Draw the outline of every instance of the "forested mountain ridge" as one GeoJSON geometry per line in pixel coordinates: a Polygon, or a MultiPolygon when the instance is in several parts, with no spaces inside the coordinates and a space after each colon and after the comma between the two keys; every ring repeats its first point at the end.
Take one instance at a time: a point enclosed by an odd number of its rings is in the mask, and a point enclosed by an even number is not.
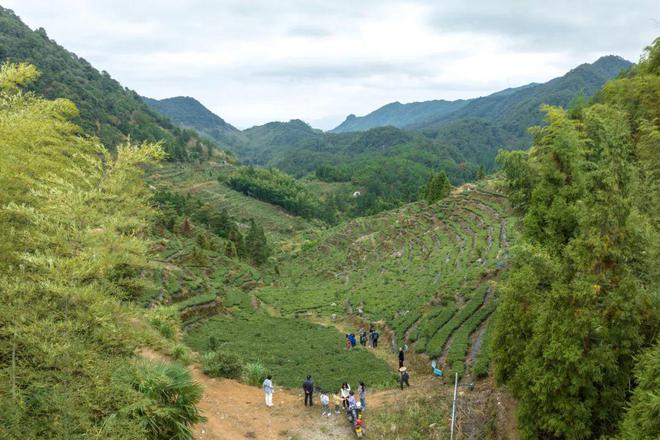
{"type": "Polygon", "coordinates": [[[540,123],[543,119],[537,107],[544,103],[566,107],[576,94],[582,92],[586,97],[590,97],[600,89],[605,82],[631,66],[631,63],[618,56],[603,56],[593,63],[584,63],[562,76],[541,84],[533,83],[500,91],[484,97],[453,101],[428,101],[403,104],[396,102],[388,104],[364,116],[349,115],[345,121],[331,132],[363,131],[380,126],[391,125],[399,128],[434,131],[449,122],[464,118],[483,118],[490,121],[501,123],[508,129],[512,122],[517,129],[516,134],[520,135],[521,126],[523,131],[528,127],[540,123]]]}
{"type": "Polygon", "coordinates": [[[407,126],[410,128],[432,133],[448,123],[466,118],[481,118],[498,124],[513,135],[521,139],[527,137],[527,128],[543,123],[543,116],[539,107],[544,104],[567,107],[576,96],[581,94],[587,99],[599,91],[606,82],[633,65],[621,57],[611,55],[602,57],[592,64],[585,63],[573,69],[564,75],[541,84],[531,84],[497,93],[484,97],[472,100],[465,106],[450,114],[407,126]]]}
{"type": "Polygon", "coordinates": [[[373,128],[390,125],[399,128],[404,128],[413,124],[422,122],[429,119],[433,119],[451,113],[468,104],[471,99],[450,101],[442,100],[435,100],[403,104],[397,101],[386,105],[365,116],[358,117],[352,114],[348,116],[344,122],[329,132],[340,133],[358,131],[365,131],[373,128]]]}
{"type": "Polygon", "coordinates": [[[19,19],[11,10],[0,7],[0,62],[29,62],[40,70],[40,77],[30,85],[29,89],[49,99],[66,97],[75,103],[80,113],[75,120],[87,134],[97,136],[110,150],[130,137],[133,141],[162,141],[169,160],[185,160],[210,153],[225,156],[211,141],[201,138],[195,131],[182,129],[174,125],[165,117],[151,110],[134,91],[125,88],[106,72],[100,72],[88,62],[62,47],[48,37],[44,29],[32,30],[19,19]]]}
{"type": "Polygon", "coordinates": [[[247,140],[240,130],[228,123],[220,117],[206,108],[206,107],[194,98],[189,97],[180,96],[158,100],[146,97],[142,97],[143,101],[156,112],[168,117],[171,121],[180,126],[196,130],[201,134],[207,136],[215,142],[222,148],[230,150],[238,153],[242,144],[247,140]]]}

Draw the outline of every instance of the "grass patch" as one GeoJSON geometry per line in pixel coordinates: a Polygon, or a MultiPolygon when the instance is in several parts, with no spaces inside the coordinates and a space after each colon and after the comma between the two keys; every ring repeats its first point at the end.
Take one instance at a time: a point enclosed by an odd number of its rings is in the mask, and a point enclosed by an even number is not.
{"type": "Polygon", "coordinates": [[[273,376],[275,384],[295,388],[300,387],[306,375],[311,374],[317,385],[327,390],[337,389],[344,380],[353,383],[363,380],[373,388],[392,386],[396,385],[396,375],[385,362],[367,351],[359,348],[348,352],[344,349],[344,336],[333,328],[326,327],[301,320],[273,317],[264,314],[248,313],[238,313],[233,316],[215,316],[193,330],[185,336],[185,342],[195,350],[201,352],[208,350],[209,339],[213,336],[220,350],[237,354],[246,362],[260,362],[273,376]]]}

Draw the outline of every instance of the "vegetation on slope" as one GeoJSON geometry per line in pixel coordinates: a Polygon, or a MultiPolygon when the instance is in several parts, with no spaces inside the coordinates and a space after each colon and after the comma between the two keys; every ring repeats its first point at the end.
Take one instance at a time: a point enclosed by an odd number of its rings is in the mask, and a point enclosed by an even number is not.
{"type": "MultiPolygon", "coordinates": [[[[660,324],[657,263],[659,238],[657,224],[658,186],[658,142],[660,138],[660,67],[660,40],[656,40],[638,66],[625,76],[607,84],[592,105],[577,107],[568,112],[556,107],[546,107],[548,127],[534,129],[535,144],[528,153],[516,152],[501,155],[507,177],[508,190],[522,215],[522,240],[514,252],[508,280],[502,287],[493,352],[499,381],[508,385],[519,401],[518,417],[523,438],[557,438],[574,439],[593,438],[615,434],[630,396],[631,380],[637,357],[645,347],[655,344],[660,324]]],[[[648,420],[633,428],[628,418],[624,426],[625,435],[634,438],[654,438],[660,434],[656,426],[650,437],[648,420]]],[[[651,366],[644,361],[637,372],[643,387],[635,391],[637,404],[645,399],[651,366]]]]}
{"type": "Polygon", "coordinates": [[[99,72],[85,60],[68,51],[49,38],[43,28],[32,32],[12,11],[0,7],[0,61],[27,62],[36,66],[41,72],[40,77],[30,85],[30,89],[49,99],[66,98],[74,102],[79,111],[74,120],[89,134],[99,137],[102,143],[112,148],[128,139],[137,142],[150,141],[161,142],[169,160],[188,160],[200,157],[206,158],[212,155],[231,160],[227,154],[217,149],[212,142],[201,138],[196,132],[176,127],[166,118],[150,110],[135,92],[125,89],[106,72],[99,72]]]}
{"type": "MultiPolygon", "coordinates": [[[[0,438],[148,438],[152,439],[191,438],[190,426],[201,418],[195,406],[202,393],[182,367],[137,360],[134,352],[146,343],[166,348],[172,345],[148,325],[141,310],[131,306],[132,301],[142,296],[151,288],[143,274],[150,271],[145,233],[155,213],[148,205],[148,191],[142,180],[142,166],[163,158],[162,148],[155,144],[117,146],[115,157],[94,140],[80,136],[81,129],[69,121],[78,114],[75,105],[66,99],[48,100],[18,90],[39,76],[34,66],[4,64],[0,70],[0,188],[0,289],[2,296],[0,316],[0,438]]],[[[162,323],[172,337],[176,331],[176,320],[162,323]]]]}

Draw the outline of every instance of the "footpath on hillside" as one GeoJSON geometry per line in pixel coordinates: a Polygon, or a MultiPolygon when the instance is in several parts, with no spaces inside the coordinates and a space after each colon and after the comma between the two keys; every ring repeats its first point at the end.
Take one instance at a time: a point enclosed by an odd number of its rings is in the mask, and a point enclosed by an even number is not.
{"type": "MultiPolygon", "coordinates": [[[[276,388],[273,398],[274,408],[267,408],[264,403],[264,394],[260,388],[243,384],[235,380],[211,378],[202,373],[198,365],[191,365],[189,369],[195,381],[203,386],[203,397],[198,406],[207,420],[194,428],[195,438],[199,440],[229,440],[250,438],[261,440],[319,440],[332,439],[341,440],[355,438],[344,412],[328,417],[321,416],[321,406],[318,400],[318,394],[314,395],[315,403],[312,408],[304,407],[302,391],[278,388],[274,377],[276,388]]],[[[402,405],[419,393],[428,393],[431,386],[441,387],[441,380],[417,370],[419,362],[406,362],[411,371],[411,386],[402,391],[398,388],[379,391],[369,391],[367,397],[367,410],[365,414],[366,427],[365,432],[369,438],[369,413],[375,410],[402,405]]],[[[391,353],[388,347],[378,347],[377,354],[387,359],[395,369],[396,355],[391,353]]],[[[166,357],[152,350],[145,349],[140,353],[143,357],[155,360],[169,361],[166,357]]]]}

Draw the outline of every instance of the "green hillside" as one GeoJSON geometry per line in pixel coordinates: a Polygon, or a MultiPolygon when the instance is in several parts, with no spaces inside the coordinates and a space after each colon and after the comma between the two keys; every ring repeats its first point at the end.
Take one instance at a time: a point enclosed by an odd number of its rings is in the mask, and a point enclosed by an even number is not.
{"type": "Polygon", "coordinates": [[[106,72],[99,72],[88,62],[62,47],[48,37],[44,28],[33,31],[28,27],[10,10],[0,7],[0,62],[29,62],[40,70],[40,77],[28,88],[49,99],[66,98],[74,102],[81,113],[75,120],[87,134],[96,136],[111,149],[129,137],[134,141],[162,141],[169,158],[175,160],[187,160],[212,154],[229,159],[226,153],[218,149],[213,142],[202,138],[193,130],[182,129],[174,125],[165,117],[149,109],[136,93],[123,87],[106,72]]]}
{"type": "Polygon", "coordinates": [[[240,131],[206,108],[200,102],[193,98],[189,97],[176,97],[159,100],[143,97],[143,101],[156,112],[168,118],[177,125],[184,128],[194,129],[201,134],[211,139],[220,147],[234,152],[235,153],[240,153],[240,146],[246,141],[245,136],[240,131]]]}

